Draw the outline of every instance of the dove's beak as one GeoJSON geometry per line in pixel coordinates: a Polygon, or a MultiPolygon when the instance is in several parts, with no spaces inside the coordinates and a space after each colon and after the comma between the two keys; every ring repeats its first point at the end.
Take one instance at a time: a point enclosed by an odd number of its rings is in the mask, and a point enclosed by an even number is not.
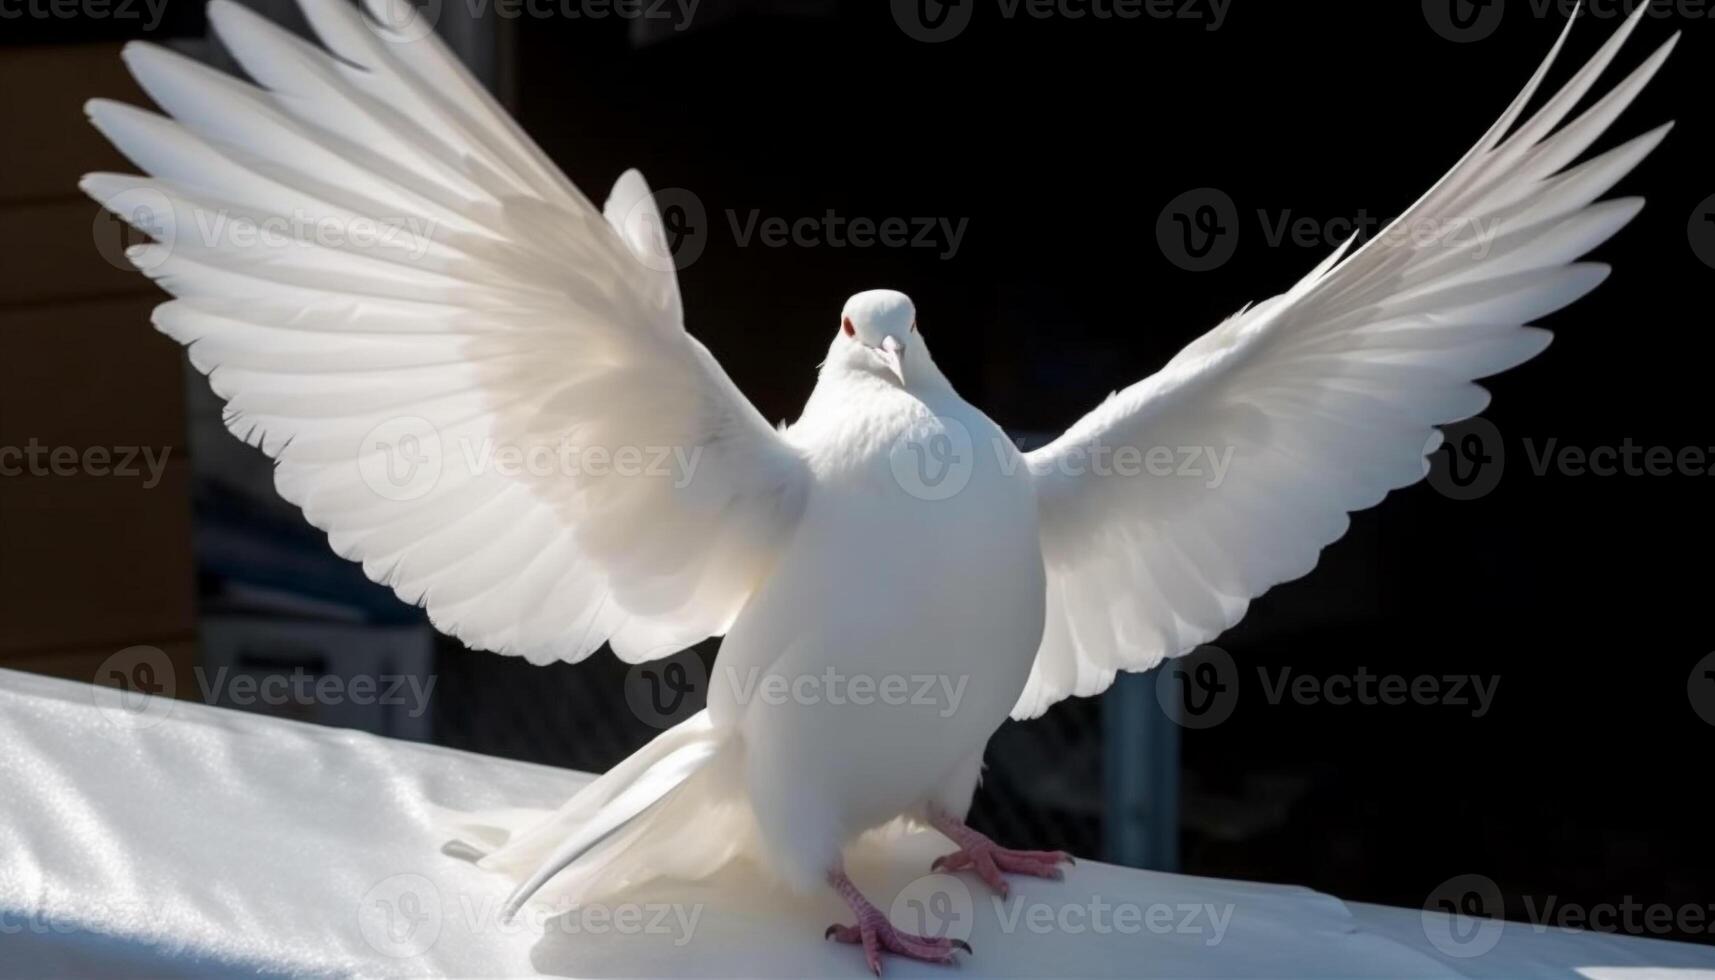
{"type": "Polygon", "coordinates": [[[890,335],[883,339],[882,343],[876,350],[883,362],[899,381],[902,386],[906,383],[904,374],[903,361],[904,346],[894,337],[890,335]]]}

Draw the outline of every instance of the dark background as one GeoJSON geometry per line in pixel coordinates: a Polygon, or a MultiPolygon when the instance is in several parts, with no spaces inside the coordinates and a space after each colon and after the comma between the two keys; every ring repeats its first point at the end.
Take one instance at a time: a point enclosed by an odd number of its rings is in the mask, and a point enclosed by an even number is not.
{"type": "MultiPolygon", "coordinates": [[[[1516,1],[1463,44],[1443,36],[1434,4],[1233,2],[1213,31],[1209,4],[1174,0],[1201,19],[1004,18],[983,1],[960,36],[935,45],[912,39],[883,2],[746,3],[704,0],[690,30],[551,16],[508,23],[501,76],[523,125],[594,200],[628,166],[701,206],[700,255],[680,275],[690,325],[770,420],[796,416],[848,293],[882,285],[911,293],[939,363],[963,393],[1020,436],[1056,432],[1243,304],[1282,291],[1326,254],[1328,243],[1270,245],[1263,221],[1391,216],[1418,196],[1476,139],[1522,85],[1561,27],[1563,13],[1516,1]],[[830,210],[841,217],[969,220],[959,249],[739,245],[734,220],[820,218],[830,210]],[[1178,194],[1214,187],[1236,203],[1238,236],[1231,260],[1208,272],[1182,270],[1156,240],[1157,218],[1178,194]]],[[[1545,445],[1709,447],[1707,301],[1715,276],[1687,233],[1712,206],[1708,66],[1715,44],[1708,8],[1657,6],[1616,64],[1627,71],[1677,28],[1686,32],[1676,55],[1598,149],[1674,118],[1679,128],[1615,193],[1647,195],[1650,206],[1593,258],[1614,263],[1615,275],[1591,296],[1544,321],[1558,337],[1541,357],[1491,382],[1489,490],[1464,500],[1422,483],[1359,515],[1312,575],[1268,593],[1220,644],[1236,665],[1238,702],[1223,724],[1182,732],[1180,871],[1304,884],[1345,898],[1420,907],[1456,874],[1494,879],[1513,918],[1531,903],[1695,905],[1715,919],[1715,858],[1709,792],[1715,681],[1699,687],[1692,668],[1715,647],[1708,617],[1710,476],[1536,474],[1529,455],[1545,445]],[[1498,686],[1485,717],[1460,704],[1271,704],[1257,671],[1285,668],[1323,680],[1357,673],[1477,677],[1498,686]]],[[[607,656],[543,670],[442,642],[434,738],[460,747],[589,768],[609,766],[654,730],[611,707],[628,671],[607,656]]],[[[1003,731],[976,819],[1014,844],[1103,852],[1101,701],[1081,701],[1003,731]]],[[[139,33],[122,25],[28,21],[0,26],[14,43],[59,43],[139,33]]],[[[1578,26],[1549,84],[1565,79],[1618,24],[1612,0],[1578,26]]],[[[158,34],[199,35],[199,12],[179,4],[158,34]]]]}

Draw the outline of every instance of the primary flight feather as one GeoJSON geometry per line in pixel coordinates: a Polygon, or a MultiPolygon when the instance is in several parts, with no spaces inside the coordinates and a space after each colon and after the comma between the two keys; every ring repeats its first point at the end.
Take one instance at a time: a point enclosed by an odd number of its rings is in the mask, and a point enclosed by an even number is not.
{"type": "Polygon", "coordinates": [[[143,88],[172,118],[100,99],[87,106],[91,121],[150,177],[92,173],[82,188],[159,239],[127,254],[174,297],[153,315],[227,403],[227,426],[276,460],[276,486],[347,556],[468,645],[543,662],[581,659],[603,644],[636,662],[724,634],[707,709],[662,736],[482,862],[516,879],[510,913],[548,883],[586,897],[661,875],[702,876],[739,857],[755,860],[795,888],[834,887],[857,917],[827,935],[862,946],[872,970],[886,953],[948,963],[963,943],[899,931],[846,877],[841,852],[858,834],[902,820],[934,826],[959,846],[937,866],[971,870],[1004,892],[1006,873],[1054,875],[1065,854],[1004,849],[964,825],[987,739],[1008,715],[1022,718],[1188,651],[1234,624],[1257,594],[1308,571],[1354,512],[1423,477],[1439,426],[1480,412],[1488,397],[1473,381],[1530,359],[1549,339],[1529,324],[1598,285],[1607,268],[1576,261],[1636,215],[1641,200],[1596,201],[1664,138],[1666,125],[1576,164],[1669,56],[1670,40],[1568,122],[1642,17],[1643,5],[1555,95],[1525,116],[1566,35],[1491,129],[1427,194],[1367,244],[1343,246],[1289,291],[1248,308],[1189,345],[1158,373],[1115,394],[1048,446],[1024,455],[953,389],[930,356],[911,300],[892,290],[863,291],[846,302],[809,403],[792,426],[772,428],[685,327],[677,281],[652,194],[637,172],[624,173],[598,211],[434,38],[373,1],[368,16],[343,0],[302,0],[324,51],[227,0],[213,0],[208,19],[255,85],[143,43],[123,55],[143,88]],[[1180,446],[1220,447],[1227,455],[1219,481],[1126,475],[1098,460],[1180,446]],[[929,446],[959,469],[952,489],[921,483],[929,446]],[[904,696],[894,678],[941,681],[904,696]],[[402,485],[377,484],[403,463],[402,485]]]}

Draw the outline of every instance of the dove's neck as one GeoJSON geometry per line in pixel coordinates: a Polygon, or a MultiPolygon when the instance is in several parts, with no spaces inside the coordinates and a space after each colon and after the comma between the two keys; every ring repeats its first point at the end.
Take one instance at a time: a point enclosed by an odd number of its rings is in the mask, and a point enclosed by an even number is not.
{"type": "Polygon", "coordinates": [[[864,448],[886,448],[912,418],[961,413],[967,408],[925,350],[907,351],[904,385],[867,352],[836,343],[820,370],[817,383],[799,418],[787,431],[790,440],[807,449],[830,450],[838,460],[848,463],[865,455],[864,448]]]}
{"type": "Polygon", "coordinates": [[[834,393],[844,398],[855,391],[867,391],[884,395],[897,391],[932,406],[956,396],[950,383],[938,367],[923,342],[908,345],[903,352],[904,383],[894,376],[867,350],[836,339],[820,369],[816,391],[834,393]]]}

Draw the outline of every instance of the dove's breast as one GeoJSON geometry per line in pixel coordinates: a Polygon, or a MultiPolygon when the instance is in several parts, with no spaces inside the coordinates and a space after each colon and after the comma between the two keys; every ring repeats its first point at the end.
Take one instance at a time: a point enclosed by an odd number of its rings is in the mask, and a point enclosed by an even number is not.
{"type": "Polygon", "coordinates": [[[811,448],[818,479],[789,549],[734,625],[717,658],[709,708],[717,723],[738,724],[747,745],[754,796],[792,801],[788,811],[828,806],[830,819],[855,834],[920,802],[984,745],[1022,692],[1042,631],[1045,587],[1033,489],[1015,448],[989,419],[960,401],[932,407],[914,401],[887,418],[856,419],[844,430],[830,425],[836,443],[811,448]]]}

